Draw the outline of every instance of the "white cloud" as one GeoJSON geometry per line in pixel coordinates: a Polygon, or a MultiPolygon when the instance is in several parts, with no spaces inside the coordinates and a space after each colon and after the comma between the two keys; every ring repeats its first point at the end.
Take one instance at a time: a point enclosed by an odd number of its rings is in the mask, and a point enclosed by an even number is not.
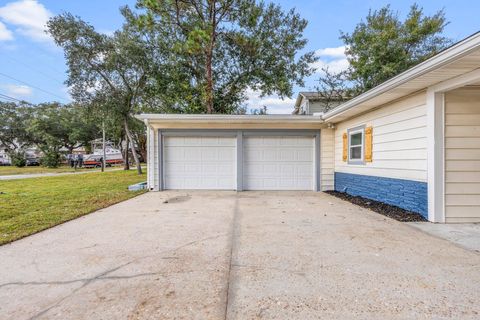
{"type": "Polygon", "coordinates": [[[18,0],[20,1],[11,2],[0,8],[0,18],[6,23],[16,27],[16,31],[36,41],[51,41],[51,39],[45,32],[47,20],[52,16],[52,13],[36,0],[18,0]]]}
{"type": "Polygon", "coordinates": [[[345,46],[339,46],[341,47],[328,48],[318,49],[315,53],[319,56],[323,56],[335,58],[344,58],[345,56],[345,46]]]}
{"type": "Polygon", "coordinates": [[[13,35],[11,31],[7,29],[7,28],[1,21],[0,24],[0,41],[14,40],[13,39],[13,35]]]}
{"type": "Polygon", "coordinates": [[[286,98],[282,99],[275,95],[261,97],[261,92],[248,89],[246,93],[247,97],[246,105],[248,110],[246,111],[250,112],[250,109],[256,109],[264,107],[262,106],[267,106],[267,114],[290,114],[294,108],[295,100],[290,98],[286,98]]]}
{"type": "Polygon", "coordinates": [[[320,59],[311,66],[315,68],[318,73],[322,73],[322,69],[328,68],[330,72],[337,73],[345,70],[349,67],[349,63],[345,55],[345,46],[341,46],[339,47],[318,49],[316,52],[317,57],[320,59]]]}
{"type": "Polygon", "coordinates": [[[6,89],[6,94],[15,98],[25,98],[30,96],[34,93],[31,87],[24,85],[7,84],[2,86],[6,89]]]}

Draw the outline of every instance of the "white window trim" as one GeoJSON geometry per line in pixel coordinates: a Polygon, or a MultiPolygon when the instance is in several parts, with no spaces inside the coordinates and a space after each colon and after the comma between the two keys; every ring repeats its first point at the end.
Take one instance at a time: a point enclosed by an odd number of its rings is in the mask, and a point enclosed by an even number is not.
{"type": "Polygon", "coordinates": [[[364,158],[365,138],[365,126],[360,126],[358,127],[352,128],[347,130],[348,148],[348,164],[354,164],[359,165],[365,164],[364,158]],[[355,134],[357,133],[361,133],[362,135],[362,141],[360,145],[351,146],[351,135],[355,134]],[[361,148],[361,158],[359,159],[352,159],[351,156],[351,147],[355,147],[356,146],[360,146],[361,148]]]}

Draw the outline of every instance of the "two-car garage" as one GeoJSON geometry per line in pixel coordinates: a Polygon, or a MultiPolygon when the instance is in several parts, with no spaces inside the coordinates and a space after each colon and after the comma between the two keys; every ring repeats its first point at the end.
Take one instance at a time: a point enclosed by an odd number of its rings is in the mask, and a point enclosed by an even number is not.
{"type": "Polygon", "coordinates": [[[172,130],[159,131],[159,149],[162,180],[162,189],[201,189],[234,190],[317,190],[319,171],[316,165],[316,157],[318,153],[319,131],[311,131],[288,130],[283,131],[261,130],[184,131],[172,130]]]}

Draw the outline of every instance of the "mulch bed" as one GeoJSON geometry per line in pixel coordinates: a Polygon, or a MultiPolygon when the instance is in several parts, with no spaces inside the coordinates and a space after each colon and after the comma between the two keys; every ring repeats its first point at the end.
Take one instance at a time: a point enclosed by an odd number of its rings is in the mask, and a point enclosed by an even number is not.
{"type": "Polygon", "coordinates": [[[336,191],[325,191],[329,194],[338,198],[345,200],[362,207],[366,208],[383,215],[402,222],[427,221],[425,218],[418,213],[413,212],[394,206],[390,205],[380,202],[368,199],[358,196],[354,196],[344,193],[336,191]]]}

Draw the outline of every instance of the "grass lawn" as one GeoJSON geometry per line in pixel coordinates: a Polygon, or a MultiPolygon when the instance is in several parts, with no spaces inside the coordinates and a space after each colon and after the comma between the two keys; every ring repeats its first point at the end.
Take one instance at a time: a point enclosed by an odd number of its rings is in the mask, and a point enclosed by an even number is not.
{"type": "MultiPolygon", "coordinates": [[[[19,168],[14,166],[0,166],[0,176],[9,175],[27,174],[48,173],[58,173],[71,172],[75,172],[75,169],[68,166],[61,166],[57,168],[48,168],[40,166],[35,166],[23,167],[19,168]]],[[[92,171],[100,171],[100,169],[94,168],[77,168],[76,172],[85,170],[92,171]]],[[[117,166],[115,167],[107,167],[106,170],[110,170],[116,168],[122,168],[122,166],[117,166]]]]}
{"type": "Polygon", "coordinates": [[[93,173],[81,175],[72,175],[52,177],[31,178],[27,179],[0,181],[0,244],[4,244],[18,239],[97,210],[130,198],[145,192],[144,190],[134,192],[128,191],[127,187],[135,183],[146,181],[146,174],[139,175],[133,170],[128,171],[117,171],[93,173]]]}

